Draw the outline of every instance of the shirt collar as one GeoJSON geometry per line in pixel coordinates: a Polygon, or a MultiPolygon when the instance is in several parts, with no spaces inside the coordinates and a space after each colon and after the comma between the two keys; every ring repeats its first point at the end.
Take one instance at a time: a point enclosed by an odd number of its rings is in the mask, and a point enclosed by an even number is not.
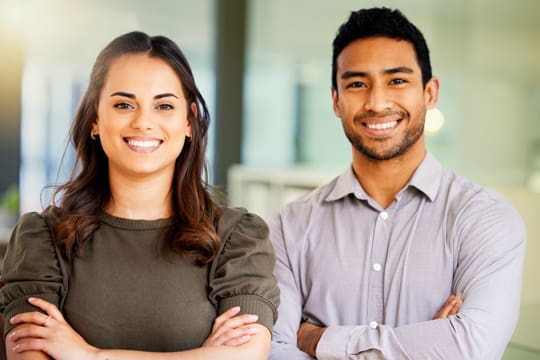
{"type": "MultiPolygon", "coordinates": [[[[414,187],[426,195],[433,202],[438,192],[440,184],[440,180],[442,175],[442,167],[438,161],[428,153],[420,164],[408,183],[405,188],[410,186],[414,187]]],[[[352,194],[357,198],[361,200],[367,200],[368,196],[360,184],[355,176],[351,165],[338,177],[332,190],[326,197],[325,201],[333,201],[338,200],[352,194]]]]}
{"type": "Polygon", "coordinates": [[[351,165],[340,175],[338,177],[332,190],[326,197],[325,201],[333,201],[338,200],[347,196],[352,193],[359,199],[368,199],[368,195],[367,195],[362,187],[359,183],[355,175],[351,165]]]}
{"type": "Polygon", "coordinates": [[[413,175],[406,187],[410,186],[414,187],[423,193],[432,201],[436,198],[440,186],[442,174],[442,167],[438,161],[434,157],[427,153],[425,157],[413,175]]]}

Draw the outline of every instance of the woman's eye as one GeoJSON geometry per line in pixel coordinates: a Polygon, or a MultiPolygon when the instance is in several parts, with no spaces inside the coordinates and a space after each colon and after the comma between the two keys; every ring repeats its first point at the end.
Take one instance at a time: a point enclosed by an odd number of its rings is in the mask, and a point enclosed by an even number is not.
{"type": "Polygon", "coordinates": [[[168,104],[161,104],[156,107],[156,108],[160,110],[171,110],[175,108],[172,105],[168,104]]]}
{"type": "Polygon", "coordinates": [[[114,105],[115,108],[123,110],[131,109],[134,107],[130,104],[126,103],[118,103],[114,105]]]}

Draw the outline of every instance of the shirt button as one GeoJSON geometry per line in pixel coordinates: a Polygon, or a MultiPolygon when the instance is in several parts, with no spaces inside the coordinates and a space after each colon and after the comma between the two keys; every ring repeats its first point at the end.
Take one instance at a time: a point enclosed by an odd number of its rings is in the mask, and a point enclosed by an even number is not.
{"type": "Polygon", "coordinates": [[[381,264],[377,263],[373,264],[373,269],[378,272],[379,271],[380,271],[382,267],[381,268],[381,264]]]}
{"type": "Polygon", "coordinates": [[[370,328],[373,329],[377,329],[378,325],[379,324],[375,321],[371,321],[369,324],[370,328]]]}
{"type": "Polygon", "coordinates": [[[389,216],[387,212],[385,211],[384,211],[380,213],[381,218],[384,220],[386,220],[388,217],[389,216]]]}

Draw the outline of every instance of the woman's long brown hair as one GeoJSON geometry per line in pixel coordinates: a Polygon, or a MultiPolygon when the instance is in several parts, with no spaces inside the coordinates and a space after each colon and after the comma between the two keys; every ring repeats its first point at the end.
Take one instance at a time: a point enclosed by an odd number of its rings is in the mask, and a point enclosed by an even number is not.
{"type": "Polygon", "coordinates": [[[108,161],[99,141],[90,138],[92,126],[96,119],[100,92],[103,88],[111,63],[120,56],[128,54],[142,54],[164,60],[176,73],[183,87],[192,131],[191,141],[186,141],[182,150],[176,161],[172,189],[173,215],[172,225],[166,236],[166,247],[176,252],[195,256],[199,264],[205,264],[212,260],[219,249],[220,241],[216,232],[216,226],[220,213],[220,209],[210,196],[204,156],[206,147],[209,116],[206,104],[196,85],[191,69],[182,52],[174,42],[163,36],[151,37],[141,32],[130,32],[115,39],[104,48],[98,56],[92,70],[88,88],[75,115],[70,132],[70,139],[75,149],[75,166],[69,181],[57,187],[53,197],[53,203],[57,204],[58,221],[54,230],[56,240],[68,258],[77,253],[82,242],[88,239],[100,225],[99,214],[111,196],[109,184],[108,161]],[[193,113],[190,104],[196,104],[197,112],[193,113]]]}

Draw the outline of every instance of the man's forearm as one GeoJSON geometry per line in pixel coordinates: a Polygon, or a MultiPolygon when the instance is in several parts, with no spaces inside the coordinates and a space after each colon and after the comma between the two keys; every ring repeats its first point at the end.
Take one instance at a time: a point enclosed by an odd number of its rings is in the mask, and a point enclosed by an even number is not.
{"type": "Polygon", "coordinates": [[[303,322],[300,327],[297,334],[298,348],[313,357],[316,357],[316,351],[318,343],[324,332],[326,328],[318,326],[314,324],[307,322],[303,322]]]}

